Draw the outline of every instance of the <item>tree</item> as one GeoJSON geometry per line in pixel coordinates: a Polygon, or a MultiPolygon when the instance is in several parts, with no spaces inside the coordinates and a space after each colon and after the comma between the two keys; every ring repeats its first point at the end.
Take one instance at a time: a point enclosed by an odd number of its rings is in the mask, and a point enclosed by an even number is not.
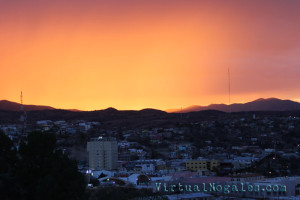
{"type": "Polygon", "coordinates": [[[94,186],[99,186],[100,183],[98,179],[97,179],[92,176],[91,176],[90,180],[90,184],[92,184],[94,186]]]}
{"type": "Polygon", "coordinates": [[[16,183],[15,171],[16,167],[17,159],[17,153],[14,147],[12,142],[4,133],[0,131],[0,184],[0,199],[3,200],[13,199],[17,199],[20,197],[18,193],[19,189],[15,183],[16,183]]]}
{"type": "MultiPolygon", "coordinates": [[[[8,177],[12,177],[15,184],[13,188],[18,188],[17,193],[6,193],[3,199],[22,199],[26,200],[28,199],[32,200],[39,199],[54,199],[58,200],[69,199],[73,199],[77,200],[86,199],[86,195],[85,191],[86,185],[84,175],[78,172],[76,162],[70,159],[59,150],[55,149],[56,140],[54,134],[48,133],[34,132],[28,135],[27,140],[21,143],[20,146],[16,161],[10,166],[11,170],[8,175],[8,177]]],[[[4,149],[8,149],[8,147],[3,148],[1,144],[1,152],[4,149]]],[[[13,154],[8,157],[13,161],[13,154]]],[[[7,152],[3,155],[9,155],[7,152]]]]}

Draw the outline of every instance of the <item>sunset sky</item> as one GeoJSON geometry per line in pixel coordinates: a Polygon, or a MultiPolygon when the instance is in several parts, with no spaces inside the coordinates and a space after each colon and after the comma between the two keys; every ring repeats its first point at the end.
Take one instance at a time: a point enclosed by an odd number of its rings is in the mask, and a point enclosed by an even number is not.
{"type": "Polygon", "coordinates": [[[185,107],[192,105],[207,105],[211,103],[228,103],[228,85],[227,72],[229,67],[231,72],[231,82],[232,102],[246,102],[261,98],[275,97],[300,101],[300,1],[284,0],[215,1],[187,0],[80,0],[0,0],[0,99],[20,102],[20,91],[23,91],[25,104],[49,105],[57,108],[91,110],[113,107],[121,110],[150,108],[165,109],[185,107]]]}

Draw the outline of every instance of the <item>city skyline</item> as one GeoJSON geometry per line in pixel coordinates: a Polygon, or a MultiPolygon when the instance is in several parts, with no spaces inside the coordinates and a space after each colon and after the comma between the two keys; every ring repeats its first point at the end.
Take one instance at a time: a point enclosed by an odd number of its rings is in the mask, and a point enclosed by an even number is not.
{"type": "Polygon", "coordinates": [[[76,1],[42,2],[31,0],[26,2],[18,1],[0,1],[0,56],[0,69],[1,73],[0,98],[19,102],[21,89],[24,93],[24,104],[31,104],[52,106],[56,108],[90,110],[112,107],[122,110],[152,108],[164,110],[195,105],[208,105],[212,103],[228,103],[228,88],[227,71],[230,67],[231,77],[231,103],[245,103],[256,99],[273,97],[299,101],[300,84],[297,80],[300,74],[299,61],[300,38],[299,14],[300,1],[210,1],[129,1],[76,1]]]}

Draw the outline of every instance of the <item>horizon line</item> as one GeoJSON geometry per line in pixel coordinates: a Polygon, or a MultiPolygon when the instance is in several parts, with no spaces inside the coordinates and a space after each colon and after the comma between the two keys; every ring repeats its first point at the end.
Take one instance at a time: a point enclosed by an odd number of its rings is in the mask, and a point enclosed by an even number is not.
{"type": "MultiPolygon", "coordinates": [[[[177,108],[159,109],[151,107],[147,107],[140,109],[119,109],[115,107],[111,106],[105,108],[99,109],[83,110],[75,108],[59,108],[52,106],[48,105],[32,104],[23,104],[25,106],[38,106],[51,107],[52,109],[59,110],[67,110],[77,112],[86,112],[93,111],[106,110],[111,108],[115,109],[119,111],[139,111],[149,109],[158,110],[163,111],[168,113],[177,112],[181,110],[182,110],[182,108],[182,107],[177,108]]],[[[287,100],[295,102],[300,103],[300,102],[295,100],[289,99],[282,99],[274,97],[270,97],[268,98],[257,98],[257,99],[245,102],[237,102],[229,104],[223,103],[211,103],[207,105],[196,105],[196,104],[185,107],[184,108],[183,106],[183,110],[191,107],[196,106],[207,107],[213,105],[224,105],[228,106],[236,104],[243,104],[252,102],[260,100],[276,99],[284,101],[287,100]]],[[[15,103],[21,105],[21,103],[15,102],[16,101],[11,101],[6,99],[2,99],[1,101],[7,101],[13,103],[15,103]]]]}

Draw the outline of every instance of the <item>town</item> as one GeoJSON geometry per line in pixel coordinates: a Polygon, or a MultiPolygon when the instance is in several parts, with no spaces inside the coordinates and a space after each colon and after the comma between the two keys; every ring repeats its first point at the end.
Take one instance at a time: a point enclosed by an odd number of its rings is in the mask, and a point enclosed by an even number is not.
{"type": "MultiPolygon", "coordinates": [[[[189,114],[178,114],[170,119],[166,119],[161,123],[156,123],[150,120],[140,125],[133,124],[121,125],[99,120],[90,121],[79,119],[53,120],[47,119],[32,121],[26,125],[26,133],[34,131],[54,133],[57,139],[56,147],[69,157],[77,161],[79,171],[85,174],[88,181],[87,189],[93,191],[103,188],[126,188],[147,189],[152,191],[150,196],[159,199],[224,199],[228,198],[269,199],[299,199],[300,191],[300,138],[300,119],[298,113],[270,112],[251,112],[216,114],[203,111],[201,117],[190,116],[189,114]],[[181,184],[190,186],[188,190],[175,187],[181,184]],[[203,185],[207,185],[211,189],[191,189],[203,185]],[[247,189],[242,189],[244,184],[248,185],[247,189]]],[[[0,129],[17,145],[22,133],[21,125],[6,122],[2,122],[0,129]]]]}

